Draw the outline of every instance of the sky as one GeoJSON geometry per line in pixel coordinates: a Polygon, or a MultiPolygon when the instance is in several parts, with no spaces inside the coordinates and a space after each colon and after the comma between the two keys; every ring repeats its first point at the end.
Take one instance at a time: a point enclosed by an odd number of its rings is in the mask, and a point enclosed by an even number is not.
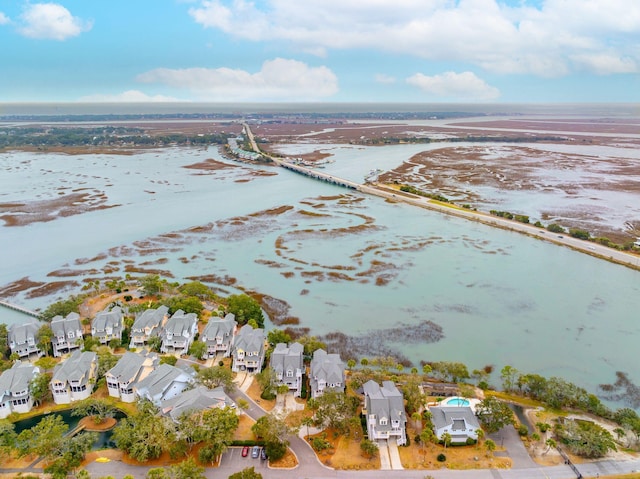
{"type": "Polygon", "coordinates": [[[473,103],[640,102],[640,0],[107,0],[56,0],[48,3],[35,0],[0,0],[0,102],[334,102],[473,103]]]}

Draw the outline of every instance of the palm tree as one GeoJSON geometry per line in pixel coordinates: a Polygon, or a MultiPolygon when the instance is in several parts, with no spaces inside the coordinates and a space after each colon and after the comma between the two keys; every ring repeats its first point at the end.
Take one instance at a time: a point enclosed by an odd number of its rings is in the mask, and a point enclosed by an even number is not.
{"type": "Polygon", "coordinates": [[[494,441],[490,439],[487,439],[485,442],[485,448],[487,452],[487,457],[489,457],[492,452],[496,449],[496,445],[494,441]]]}
{"type": "Polygon", "coordinates": [[[545,443],[547,446],[547,448],[543,454],[543,455],[548,453],[551,448],[554,447],[554,449],[557,445],[556,441],[552,438],[548,438],[545,443]]]}
{"type": "Polygon", "coordinates": [[[484,431],[480,428],[479,428],[475,431],[477,435],[477,444],[476,448],[478,448],[480,444],[480,443],[484,437],[484,431]]]}
{"type": "Polygon", "coordinates": [[[451,444],[452,438],[450,433],[446,432],[442,435],[442,437],[441,439],[444,445],[445,449],[451,444]]]}

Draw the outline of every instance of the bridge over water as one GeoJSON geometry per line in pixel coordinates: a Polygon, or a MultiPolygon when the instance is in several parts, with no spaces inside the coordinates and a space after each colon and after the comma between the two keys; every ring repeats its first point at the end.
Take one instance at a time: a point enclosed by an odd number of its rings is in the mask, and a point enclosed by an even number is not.
{"type": "Polygon", "coordinates": [[[1,300],[0,301],[0,306],[17,311],[24,314],[37,318],[39,318],[40,314],[38,313],[23,307],[1,300]]]}

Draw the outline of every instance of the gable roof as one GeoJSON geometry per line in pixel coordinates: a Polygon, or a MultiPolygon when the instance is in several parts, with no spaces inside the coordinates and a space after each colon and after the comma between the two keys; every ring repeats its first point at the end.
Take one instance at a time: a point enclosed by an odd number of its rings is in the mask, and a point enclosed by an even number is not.
{"type": "Polygon", "coordinates": [[[122,357],[115,366],[108,371],[107,375],[113,376],[119,383],[130,383],[138,379],[144,367],[155,367],[158,357],[155,353],[148,352],[136,353],[128,351],[122,357]]]}
{"type": "Polygon", "coordinates": [[[28,339],[35,339],[39,329],[39,325],[35,322],[28,322],[30,323],[14,324],[9,327],[8,334],[8,339],[10,343],[14,343],[17,345],[26,343],[28,339]]]}
{"type": "Polygon", "coordinates": [[[338,354],[328,354],[324,349],[319,349],[314,352],[310,365],[310,376],[313,381],[316,381],[322,379],[331,384],[340,383],[344,383],[344,364],[338,354]]]}
{"type": "Polygon", "coordinates": [[[81,352],[80,350],[76,350],[71,356],[64,361],[60,363],[55,367],[52,381],[66,382],[71,381],[78,381],[84,384],[89,380],[89,373],[97,357],[95,352],[81,352]]]}
{"type": "Polygon", "coordinates": [[[158,328],[161,324],[168,312],[168,306],[163,305],[155,309],[147,309],[140,315],[136,318],[132,326],[132,330],[144,330],[147,328],[158,328]]]}
{"type": "Polygon", "coordinates": [[[174,420],[178,420],[183,413],[191,411],[199,411],[207,409],[212,409],[217,407],[234,406],[234,402],[227,396],[222,387],[218,387],[214,389],[209,389],[203,386],[199,386],[170,399],[162,401],[161,410],[162,414],[168,415],[174,420]]]}
{"type": "Polygon", "coordinates": [[[70,331],[74,332],[74,334],[78,331],[82,331],[79,313],[71,312],[64,318],[59,315],[53,318],[50,324],[53,335],[53,341],[56,342],[58,337],[62,337],[67,338],[70,331]]]}
{"type": "Polygon", "coordinates": [[[473,411],[470,407],[459,407],[455,406],[451,407],[441,406],[436,406],[428,408],[432,415],[432,423],[436,429],[440,429],[444,427],[454,425],[454,421],[463,419],[470,426],[474,429],[480,429],[480,425],[478,420],[473,411]]]}
{"type": "MultiPolygon", "coordinates": [[[[406,414],[404,408],[403,397],[401,393],[392,381],[383,381],[381,388],[376,381],[371,380],[366,383],[363,386],[367,408],[367,414],[375,414],[378,419],[382,418],[386,418],[390,421],[406,421],[406,414]]],[[[378,423],[377,428],[383,430],[385,426],[378,423]]],[[[387,426],[391,427],[389,423],[387,426]]]]}
{"type": "Polygon", "coordinates": [[[187,337],[192,335],[194,326],[197,322],[197,315],[194,313],[186,313],[182,310],[177,310],[168,320],[163,330],[162,335],[172,334],[175,336],[185,336],[187,337]]]}
{"type": "Polygon", "coordinates": [[[193,375],[182,369],[168,364],[162,364],[135,385],[139,395],[145,395],[148,399],[152,399],[162,395],[171,387],[174,382],[179,381],[183,383],[189,383],[193,381],[193,375]]]}
{"type": "Polygon", "coordinates": [[[17,362],[9,369],[4,371],[0,376],[0,403],[4,401],[4,396],[28,390],[31,380],[40,372],[39,368],[27,363],[17,362]]]}
{"type": "Polygon", "coordinates": [[[110,310],[110,311],[106,309],[98,313],[95,317],[92,323],[92,329],[95,329],[97,331],[103,331],[110,327],[114,329],[120,328],[122,324],[123,313],[120,307],[116,306],[110,310]]]}
{"type": "Polygon", "coordinates": [[[303,348],[302,344],[296,342],[287,347],[286,343],[278,343],[272,353],[270,360],[270,366],[278,373],[282,374],[286,371],[294,371],[302,369],[303,363],[303,348]]]}
{"type": "Polygon", "coordinates": [[[235,340],[235,350],[242,350],[246,352],[261,352],[264,348],[264,339],[265,341],[264,329],[260,328],[253,329],[250,325],[244,325],[239,331],[235,340]]]}
{"type": "Polygon", "coordinates": [[[217,337],[220,336],[226,339],[231,337],[234,329],[237,325],[234,314],[230,313],[223,318],[210,318],[203,331],[201,337],[204,342],[213,340],[217,337]]]}

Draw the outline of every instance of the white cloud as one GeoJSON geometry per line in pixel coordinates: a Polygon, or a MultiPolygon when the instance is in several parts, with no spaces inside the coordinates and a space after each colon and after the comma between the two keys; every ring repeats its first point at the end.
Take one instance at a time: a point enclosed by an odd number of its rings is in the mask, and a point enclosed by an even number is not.
{"type": "Polygon", "coordinates": [[[20,17],[21,25],[18,30],[23,35],[27,37],[39,39],[50,39],[62,41],[75,36],[92,28],[92,22],[83,20],[77,17],[72,16],[70,12],[64,6],[54,3],[38,3],[34,4],[28,4],[25,10],[20,17]]]}
{"type": "Polygon", "coordinates": [[[396,82],[396,78],[392,76],[384,74],[376,74],[374,78],[377,83],[386,84],[392,84],[396,82]]]}
{"type": "Polygon", "coordinates": [[[475,101],[487,101],[496,99],[501,95],[498,89],[489,85],[483,80],[471,72],[461,72],[463,73],[447,72],[432,76],[427,76],[421,73],[417,73],[406,79],[407,83],[419,88],[428,95],[436,99],[475,101]]]}
{"type": "Polygon", "coordinates": [[[10,23],[10,19],[2,12],[0,12],[0,25],[5,25],[10,23]]]}
{"type": "Polygon", "coordinates": [[[260,2],[245,0],[202,0],[188,11],[195,21],[206,28],[215,28],[233,36],[256,41],[287,40],[302,51],[323,53],[332,49],[369,48],[439,61],[466,61],[489,71],[503,73],[531,73],[547,77],[559,76],[586,69],[599,73],[617,73],[632,66],[638,72],[640,61],[640,0],[543,0],[539,2],[522,1],[514,8],[505,0],[370,0],[366,2],[359,0],[267,0],[260,2]],[[605,54],[610,60],[586,62],[580,58],[599,58],[605,54]]]}
{"type": "Polygon", "coordinates": [[[181,100],[171,97],[159,95],[150,96],[138,90],[129,90],[118,94],[98,94],[81,97],[77,101],[81,102],[96,103],[112,102],[119,103],[135,103],[158,102],[172,102],[181,101],[181,100]]]}
{"type": "Polygon", "coordinates": [[[160,83],[175,88],[187,89],[195,93],[201,100],[218,101],[241,100],[310,100],[333,95],[338,91],[337,79],[334,73],[327,67],[311,67],[302,62],[279,58],[264,62],[260,71],[253,73],[242,70],[226,68],[209,69],[205,68],[171,69],[161,68],[140,74],[136,80],[146,83],[160,83]]]}

